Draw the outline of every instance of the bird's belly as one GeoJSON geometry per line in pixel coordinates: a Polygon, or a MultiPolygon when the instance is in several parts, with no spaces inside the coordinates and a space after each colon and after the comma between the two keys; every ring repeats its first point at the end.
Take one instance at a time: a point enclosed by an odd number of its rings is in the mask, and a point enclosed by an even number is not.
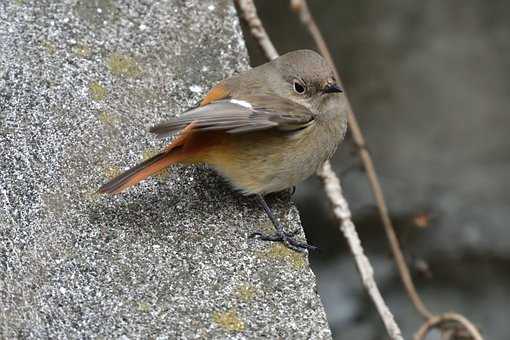
{"type": "Polygon", "coordinates": [[[228,179],[234,188],[245,194],[265,194],[284,190],[293,186],[309,177],[316,171],[317,167],[312,167],[310,162],[304,167],[302,163],[298,169],[287,163],[272,161],[268,164],[265,159],[253,160],[247,163],[230,164],[229,166],[213,166],[222,176],[228,179]]]}
{"type": "Polygon", "coordinates": [[[222,175],[230,181],[233,187],[245,194],[265,194],[284,190],[293,186],[311,176],[334,151],[336,145],[326,143],[306,135],[301,138],[285,138],[280,135],[274,135],[266,133],[255,133],[236,137],[235,143],[229,143],[213,151],[208,158],[208,163],[222,175]]]}

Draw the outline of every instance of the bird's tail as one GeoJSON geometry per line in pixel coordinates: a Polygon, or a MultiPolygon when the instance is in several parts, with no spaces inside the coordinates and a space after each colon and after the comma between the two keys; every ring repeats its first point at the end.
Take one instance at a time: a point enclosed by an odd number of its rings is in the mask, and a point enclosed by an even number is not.
{"type": "Polygon", "coordinates": [[[171,165],[187,159],[190,159],[193,153],[184,149],[185,144],[190,140],[193,135],[194,122],[185,127],[173,142],[167,146],[165,150],[139,164],[132,168],[117,176],[99,188],[98,193],[116,194],[138,183],[148,177],[162,170],[171,165]]]}
{"type": "Polygon", "coordinates": [[[176,150],[166,150],[150,158],[117,176],[99,188],[98,193],[116,194],[138,183],[144,179],[164,169],[169,166],[178,162],[183,158],[181,153],[176,150]]]}

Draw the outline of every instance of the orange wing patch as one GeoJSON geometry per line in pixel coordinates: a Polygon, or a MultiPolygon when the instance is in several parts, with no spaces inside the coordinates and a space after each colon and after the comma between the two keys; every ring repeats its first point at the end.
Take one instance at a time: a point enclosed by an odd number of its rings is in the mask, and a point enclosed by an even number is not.
{"type": "Polygon", "coordinates": [[[199,106],[203,106],[215,101],[227,98],[230,94],[230,93],[226,87],[221,83],[211,89],[206,96],[202,101],[199,106]]]}
{"type": "Polygon", "coordinates": [[[179,155],[179,162],[184,164],[203,163],[207,159],[209,151],[222,142],[225,134],[221,132],[201,132],[194,130],[195,122],[192,122],[187,126],[178,134],[176,139],[164,149],[164,152],[175,155],[179,155]]]}
{"type": "Polygon", "coordinates": [[[166,147],[164,151],[167,152],[175,148],[183,146],[191,137],[193,133],[193,129],[195,124],[195,122],[191,122],[191,123],[187,125],[184,129],[180,131],[176,138],[168,145],[166,147]]]}

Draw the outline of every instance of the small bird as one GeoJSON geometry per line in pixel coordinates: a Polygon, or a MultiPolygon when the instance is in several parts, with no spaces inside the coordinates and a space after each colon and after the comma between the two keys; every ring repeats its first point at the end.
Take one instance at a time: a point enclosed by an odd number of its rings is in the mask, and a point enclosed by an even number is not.
{"type": "Polygon", "coordinates": [[[264,195],[292,188],[316,172],[322,164],[332,156],[346,132],[348,107],[345,95],[335,79],[330,65],[316,52],[309,50],[297,50],[283,55],[269,62],[221,81],[209,91],[198,107],[151,128],[150,131],[160,138],[179,132],[177,136],[163,151],[114,178],[99,189],[100,193],[116,194],[173,164],[206,164],[214,169],[231,183],[232,187],[245,195],[254,195],[274,225],[277,234],[267,235],[257,232],[249,236],[263,240],[281,242],[295,251],[313,250],[317,248],[295,240],[292,233],[285,232],[264,199],[264,195]]]}

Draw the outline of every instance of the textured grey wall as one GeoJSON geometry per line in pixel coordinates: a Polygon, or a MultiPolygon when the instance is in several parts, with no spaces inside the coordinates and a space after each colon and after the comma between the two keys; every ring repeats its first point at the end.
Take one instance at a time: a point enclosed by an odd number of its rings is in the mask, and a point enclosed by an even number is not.
{"type": "MultiPolygon", "coordinates": [[[[214,82],[247,67],[247,56],[234,7],[230,1],[120,1],[108,0],[24,1],[0,1],[0,151],[2,159],[0,174],[0,337],[79,338],[97,336],[139,338],[268,337],[295,338],[329,338],[330,334],[307,259],[278,245],[246,239],[255,230],[272,228],[266,216],[251,200],[231,192],[228,186],[210,171],[196,168],[175,168],[115,198],[97,196],[94,192],[105,180],[164,146],[146,133],[146,127],[196,104],[214,82]]],[[[282,195],[270,200],[280,218],[292,227],[299,227],[299,217],[288,196],[282,195]]]]}

